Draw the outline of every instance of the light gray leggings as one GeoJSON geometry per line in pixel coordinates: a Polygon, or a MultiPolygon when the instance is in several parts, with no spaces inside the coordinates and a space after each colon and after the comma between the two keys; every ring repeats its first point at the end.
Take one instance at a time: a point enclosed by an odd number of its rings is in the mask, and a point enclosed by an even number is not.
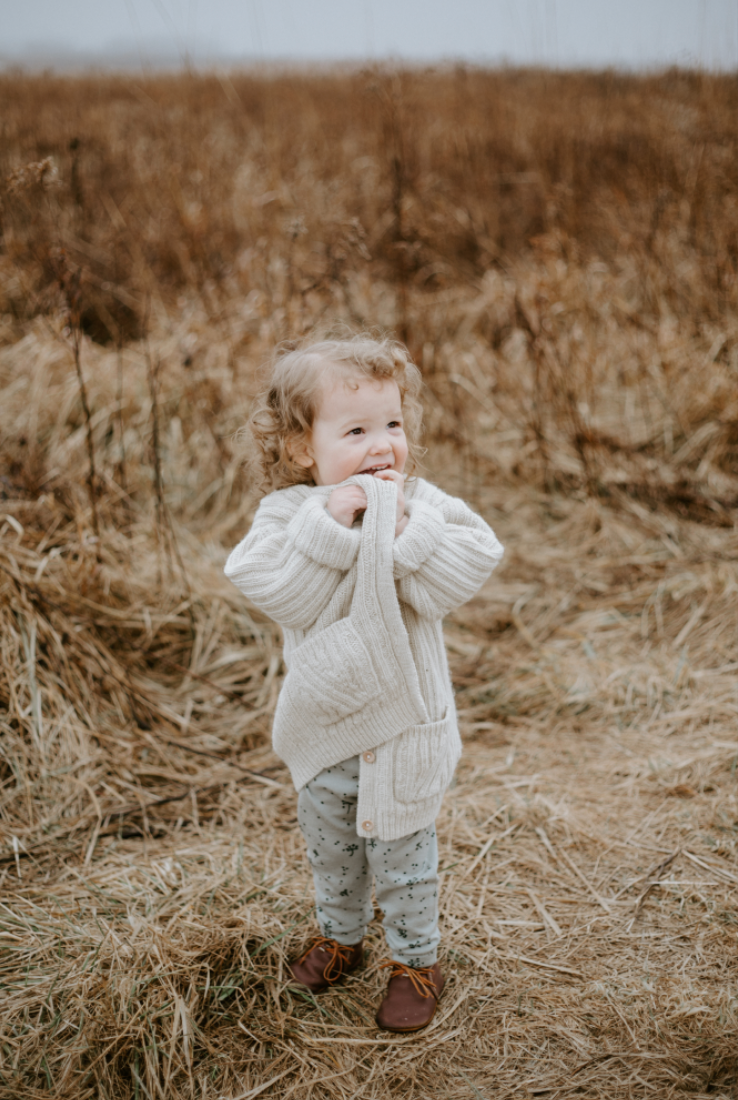
{"type": "Polygon", "coordinates": [[[388,842],[358,836],[356,829],[359,775],[359,757],[354,757],[322,772],[303,787],[298,796],[298,819],[314,875],[317,919],[323,934],[347,946],[360,942],[373,915],[371,892],[373,875],[377,901],[384,914],[383,926],[391,958],[415,967],[430,966],[436,961],[439,938],[438,925],[438,856],[435,826],[431,825],[408,836],[388,842]]]}

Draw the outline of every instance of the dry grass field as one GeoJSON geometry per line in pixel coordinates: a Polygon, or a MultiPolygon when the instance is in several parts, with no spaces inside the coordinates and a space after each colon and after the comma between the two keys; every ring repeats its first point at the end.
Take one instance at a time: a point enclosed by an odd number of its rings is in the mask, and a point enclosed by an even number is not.
{"type": "Polygon", "coordinates": [[[15,1100],[251,1100],[522,1100],[738,1097],[738,78],[674,72],[649,77],[459,70],[61,79],[6,74],[0,83],[0,1097],[15,1100]],[[466,750],[441,814],[443,963],[450,980],[432,1027],[414,1038],[379,1032],[372,1018],[383,984],[381,926],[372,925],[366,969],[320,999],[288,990],[284,963],[312,934],[311,891],[288,773],[270,750],[269,729],[281,675],[279,633],[222,578],[224,555],[246,530],[256,502],[235,436],[276,345],[342,326],[383,330],[405,339],[425,375],[427,475],[473,502],[508,548],[499,572],[446,626],[466,750]]]}

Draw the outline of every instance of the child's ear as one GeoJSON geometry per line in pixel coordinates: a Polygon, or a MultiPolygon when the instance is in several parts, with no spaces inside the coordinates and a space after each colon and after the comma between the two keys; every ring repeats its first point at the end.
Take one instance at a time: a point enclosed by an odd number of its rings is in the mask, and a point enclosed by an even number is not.
{"type": "Polygon", "coordinates": [[[288,441],[287,446],[288,452],[293,461],[305,469],[310,469],[314,464],[314,460],[308,437],[303,436],[296,439],[288,441]]]}

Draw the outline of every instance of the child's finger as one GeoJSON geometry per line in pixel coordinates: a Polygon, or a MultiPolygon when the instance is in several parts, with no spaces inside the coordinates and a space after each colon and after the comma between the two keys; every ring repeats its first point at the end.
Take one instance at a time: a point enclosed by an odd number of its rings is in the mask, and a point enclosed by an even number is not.
{"type": "Polygon", "coordinates": [[[380,479],[397,481],[396,482],[400,485],[404,483],[406,475],[391,469],[384,469],[376,472],[373,476],[380,479]]]}

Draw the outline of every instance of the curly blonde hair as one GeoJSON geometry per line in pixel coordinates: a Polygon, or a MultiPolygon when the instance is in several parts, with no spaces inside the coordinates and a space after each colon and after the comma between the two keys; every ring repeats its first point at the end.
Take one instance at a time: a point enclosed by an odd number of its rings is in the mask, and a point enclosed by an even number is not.
{"type": "Polygon", "coordinates": [[[246,428],[253,444],[253,464],[260,479],[262,492],[312,482],[310,471],[299,465],[292,456],[304,438],[309,436],[316,416],[323,380],[332,374],[396,381],[400,392],[408,444],[411,474],[418,463],[421,452],[419,441],[422,418],[422,407],[419,399],[422,383],[420,372],[411,359],[404,345],[389,339],[376,340],[366,335],[357,335],[350,339],[322,341],[281,355],[273,365],[266,390],[257,398],[246,428]]]}

